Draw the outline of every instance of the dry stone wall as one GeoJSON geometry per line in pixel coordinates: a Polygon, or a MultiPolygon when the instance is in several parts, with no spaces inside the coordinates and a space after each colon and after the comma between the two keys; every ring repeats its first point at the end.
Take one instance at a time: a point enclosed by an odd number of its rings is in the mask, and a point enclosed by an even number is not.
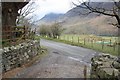
{"type": "Polygon", "coordinates": [[[96,56],[91,59],[92,62],[91,67],[91,78],[95,78],[96,80],[96,78],[102,80],[100,79],[114,80],[120,80],[120,63],[118,62],[117,61],[117,57],[107,54],[101,54],[98,56],[96,56]]]}
{"type": "Polygon", "coordinates": [[[35,40],[31,41],[30,41],[22,43],[18,45],[9,47],[4,47],[2,50],[2,54],[1,52],[2,58],[2,65],[1,63],[2,67],[2,72],[5,72],[17,67],[19,67],[24,64],[31,60],[32,58],[39,54],[40,50],[40,45],[39,41],[35,40]]]}

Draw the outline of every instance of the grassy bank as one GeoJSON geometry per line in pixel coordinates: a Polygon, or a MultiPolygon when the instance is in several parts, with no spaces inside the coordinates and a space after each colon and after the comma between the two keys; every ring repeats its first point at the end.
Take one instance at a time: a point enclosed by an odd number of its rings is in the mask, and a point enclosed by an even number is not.
{"type": "MultiPolygon", "coordinates": [[[[118,53],[118,46],[109,46],[106,44],[100,43],[96,43],[90,40],[91,41],[85,40],[83,40],[87,37],[88,38],[87,34],[86,36],[80,35],[82,36],[74,35],[63,35],[58,38],[60,39],[55,39],[47,37],[40,37],[48,40],[57,41],[55,42],[60,42],[72,45],[77,46],[78,46],[91,49],[105,53],[110,53],[108,54],[116,55],[117,57],[118,53]]],[[[105,41],[103,42],[107,41],[105,42],[110,41],[110,44],[113,44],[116,38],[114,37],[97,37],[95,38],[99,40],[98,41],[102,39],[105,41]]]]}

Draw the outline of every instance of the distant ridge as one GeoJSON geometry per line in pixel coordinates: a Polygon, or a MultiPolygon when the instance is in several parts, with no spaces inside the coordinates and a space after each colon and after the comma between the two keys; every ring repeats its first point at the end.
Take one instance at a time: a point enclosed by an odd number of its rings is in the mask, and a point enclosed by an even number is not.
{"type": "Polygon", "coordinates": [[[38,21],[41,23],[42,22],[46,23],[53,22],[57,21],[59,18],[60,17],[65,14],[59,13],[50,13],[48,14],[47,14],[42,18],[38,21]]]}
{"type": "MultiPolygon", "coordinates": [[[[111,23],[115,22],[115,19],[107,16],[102,15],[98,16],[98,14],[94,13],[87,15],[83,15],[80,13],[85,13],[89,11],[79,7],[74,7],[74,8],[70,10],[66,13],[64,14],[52,13],[46,14],[41,20],[40,18],[39,24],[51,24],[55,22],[59,22],[63,27],[63,28],[67,28],[66,29],[64,33],[68,33],[73,34],[71,33],[80,34],[84,34],[82,33],[90,34],[105,35],[112,35],[116,34],[117,30],[117,28],[113,26],[108,24],[108,23],[113,22],[111,23]]],[[[111,2],[93,2],[89,4],[94,7],[98,6],[103,8],[105,7],[107,9],[111,9],[113,7],[113,3],[111,2]]],[[[83,5],[82,3],[81,5],[83,5]]]]}

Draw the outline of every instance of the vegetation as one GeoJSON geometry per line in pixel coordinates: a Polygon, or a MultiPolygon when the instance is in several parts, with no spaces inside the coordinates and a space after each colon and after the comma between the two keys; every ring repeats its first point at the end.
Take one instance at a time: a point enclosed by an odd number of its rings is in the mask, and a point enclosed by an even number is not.
{"type": "Polygon", "coordinates": [[[83,47],[91,49],[105,53],[108,53],[114,55],[118,55],[118,45],[114,43],[117,43],[117,37],[106,37],[102,36],[88,35],[62,35],[61,35],[58,40],[58,38],[54,39],[49,37],[41,37],[49,40],[58,41],[56,42],[61,42],[72,45],[77,46],[83,47]]]}
{"type": "Polygon", "coordinates": [[[49,32],[48,28],[50,28],[48,26],[50,25],[46,26],[48,25],[41,25],[39,29],[39,34],[42,36],[48,35],[49,34],[48,30],[49,32]]]}
{"type": "Polygon", "coordinates": [[[33,25],[36,21],[31,20],[33,19],[33,15],[35,18],[35,15],[33,14],[35,11],[37,7],[36,5],[35,7],[35,2],[29,2],[29,4],[28,4],[23,8],[18,11],[19,15],[17,18],[16,24],[22,26],[28,26],[26,27],[30,26],[29,27],[33,26],[33,25]],[[32,14],[32,15],[31,16],[31,14],[32,14]]]}
{"type": "Polygon", "coordinates": [[[80,14],[82,14],[87,15],[91,13],[98,13],[100,16],[100,14],[108,16],[113,17],[115,18],[117,22],[115,23],[110,23],[113,25],[119,28],[118,29],[120,28],[120,14],[119,16],[120,10],[120,0],[116,1],[113,1],[113,8],[111,9],[108,8],[108,9],[105,7],[101,7],[104,5],[98,4],[98,6],[92,6],[91,3],[92,5],[92,0],[87,1],[89,2],[85,2],[83,1],[81,2],[79,1],[80,4],[82,3],[82,5],[76,5],[78,4],[72,3],[75,5],[80,8],[82,8],[86,10],[90,10],[89,11],[85,13],[86,12],[80,14]]]}
{"type": "MultiPolygon", "coordinates": [[[[116,20],[116,22],[114,23],[108,23],[115,26],[118,28],[118,34],[117,34],[119,38],[120,36],[120,14],[119,16],[120,12],[120,0],[115,1],[113,0],[113,5],[112,9],[107,8],[109,9],[105,8],[107,7],[102,7],[102,5],[100,4],[96,5],[98,6],[93,6],[91,5],[92,1],[90,0],[87,2],[82,2],[84,1],[80,2],[80,1],[78,2],[82,3],[82,5],[78,5],[73,3],[75,5],[79,7],[80,8],[82,8],[86,10],[90,10],[87,12],[82,13],[85,15],[86,14],[87,15],[91,13],[96,13],[100,15],[101,15],[101,14],[106,16],[115,18],[116,20]]],[[[118,56],[120,56],[120,51],[118,48],[117,53],[118,51],[118,56]]],[[[120,43],[118,40],[118,45],[117,45],[119,49],[120,45],[120,43]]],[[[118,61],[120,64],[120,57],[118,57],[118,61]]]]}
{"type": "Polygon", "coordinates": [[[56,38],[60,36],[62,32],[62,28],[60,27],[62,27],[59,23],[55,23],[51,25],[41,25],[39,31],[40,35],[42,36],[46,36],[46,35],[52,38],[56,38]]]}

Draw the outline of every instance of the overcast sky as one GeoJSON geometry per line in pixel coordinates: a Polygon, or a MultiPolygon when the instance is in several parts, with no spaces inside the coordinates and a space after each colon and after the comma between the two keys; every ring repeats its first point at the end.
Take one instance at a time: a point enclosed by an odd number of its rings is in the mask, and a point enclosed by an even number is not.
{"type": "MultiPolygon", "coordinates": [[[[80,2],[78,1],[82,1],[80,0],[31,0],[34,1],[36,6],[34,14],[37,16],[33,18],[35,19],[39,19],[43,17],[45,15],[52,12],[55,13],[65,13],[74,7],[75,6],[71,3],[73,2],[78,4],[80,2]]],[[[110,0],[93,0],[91,1],[96,1],[101,2],[101,1],[105,2],[108,1],[112,1],[110,0]]],[[[85,1],[85,0],[81,0],[83,1],[85,1]]]]}
{"type": "Polygon", "coordinates": [[[35,3],[35,4],[37,7],[36,6],[34,14],[36,14],[36,18],[41,18],[46,14],[53,12],[54,13],[65,13],[72,8],[73,8],[73,6],[72,2],[77,2],[77,0],[36,0],[35,3]]]}

